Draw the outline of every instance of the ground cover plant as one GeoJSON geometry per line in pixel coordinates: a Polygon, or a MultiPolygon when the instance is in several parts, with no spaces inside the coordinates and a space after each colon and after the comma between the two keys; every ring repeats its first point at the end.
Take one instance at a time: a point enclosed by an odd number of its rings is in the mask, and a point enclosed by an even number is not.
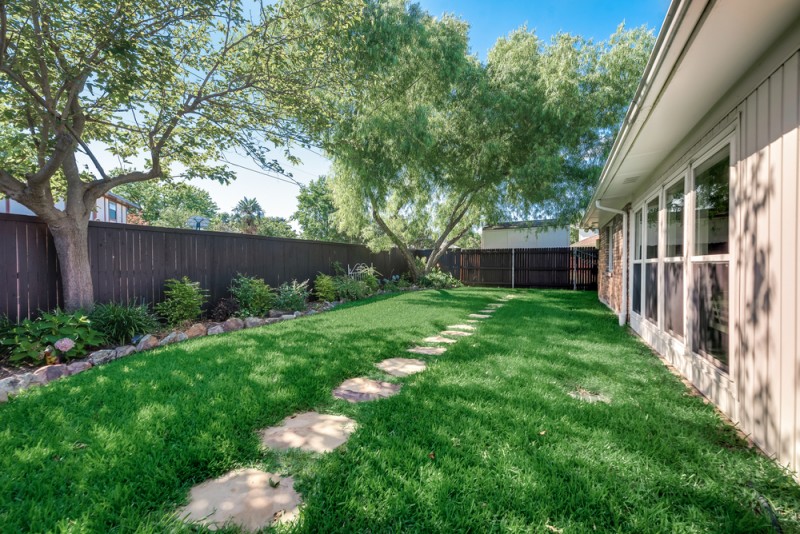
{"type": "Polygon", "coordinates": [[[768,459],[747,448],[702,400],[691,395],[638,340],[616,325],[616,319],[590,293],[523,291],[440,357],[429,358],[426,372],[400,380],[402,392],[389,399],[355,406],[332,398],[331,389],[355,376],[384,377],[373,365],[384,358],[402,356],[407,347],[462,320],[510,291],[465,288],[384,295],[343,305],[329,313],[255,329],[198,339],[126,358],[44,387],[30,390],[0,406],[0,531],[194,531],[171,517],[194,484],[243,466],[293,475],[307,506],[296,531],[547,531],[547,526],[567,532],[602,531],[762,531],[771,527],[761,502],[769,502],[785,531],[797,530],[800,498],[798,486],[768,459]],[[255,431],[306,409],[352,416],[360,425],[347,444],[328,455],[262,450],[255,431]],[[586,404],[567,395],[578,388],[602,394],[610,403],[586,404]]]}

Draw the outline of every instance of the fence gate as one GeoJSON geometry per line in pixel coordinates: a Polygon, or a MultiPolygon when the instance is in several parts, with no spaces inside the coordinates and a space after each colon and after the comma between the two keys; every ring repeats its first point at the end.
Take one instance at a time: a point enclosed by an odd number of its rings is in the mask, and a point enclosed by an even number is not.
{"type": "Polygon", "coordinates": [[[593,247],[558,248],[490,249],[473,249],[455,250],[446,254],[439,263],[441,268],[448,271],[467,285],[472,285],[589,290],[597,290],[598,250],[593,247]]]}

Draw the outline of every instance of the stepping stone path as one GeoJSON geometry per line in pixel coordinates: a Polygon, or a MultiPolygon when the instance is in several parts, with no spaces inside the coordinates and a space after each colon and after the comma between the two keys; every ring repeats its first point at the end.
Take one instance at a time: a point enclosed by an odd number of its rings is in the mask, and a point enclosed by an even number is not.
{"type": "Polygon", "coordinates": [[[401,384],[394,384],[361,377],[346,380],[338,387],[333,392],[333,396],[347,401],[353,403],[371,401],[390,397],[398,393],[401,388],[401,384]]]}
{"type": "Polygon", "coordinates": [[[443,347],[433,347],[421,346],[418,346],[407,349],[407,352],[425,355],[440,355],[444,353],[447,349],[443,347]]]}
{"type": "Polygon", "coordinates": [[[478,323],[481,321],[473,319],[469,319],[464,322],[469,323],[478,323]]]}
{"type": "Polygon", "coordinates": [[[403,377],[421,372],[426,369],[426,364],[423,360],[408,358],[390,358],[376,364],[377,367],[388,374],[397,377],[403,377]]]}
{"type": "Polygon", "coordinates": [[[504,306],[504,304],[500,303],[490,303],[486,305],[489,308],[500,308],[504,306]]]}
{"type": "Polygon", "coordinates": [[[235,525],[246,531],[258,531],[272,524],[292,521],[297,515],[302,496],[294,490],[294,479],[252,468],[234,470],[217,479],[209,480],[191,489],[189,504],[177,513],[185,521],[200,523],[213,530],[229,525],[235,525]]]}
{"type": "Polygon", "coordinates": [[[472,313],[474,314],[469,314],[468,317],[472,318],[481,319],[485,319],[490,317],[491,316],[486,314],[482,314],[472,313]]]}
{"type": "Polygon", "coordinates": [[[467,337],[472,335],[472,333],[463,331],[455,330],[447,330],[440,332],[441,337],[442,336],[467,337]]]}
{"type": "Polygon", "coordinates": [[[485,310],[480,310],[479,313],[486,314],[490,314],[495,312],[497,310],[493,309],[483,309],[485,310]]]}
{"type": "Polygon", "coordinates": [[[315,412],[305,412],[288,417],[278,426],[267,428],[260,432],[262,444],[270,448],[284,450],[293,448],[311,452],[324,453],[329,452],[346,442],[357,426],[355,421],[343,416],[322,414],[315,412]]]}
{"type": "Polygon", "coordinates": [[[424,338],[422,342],[431,343],[443,343],[452,344],[457,342],[457,340],[452,339],[440,336],[429,336],[431,337],[424,338]]]}
{"type": "Polygon", "coordinates": [[[610,403],[610,399],[600,394],[590,392],[582,388],[579,388],[574,391],[568,392],[571,397],[585,402],[592,403],[602,402],[607,404],[610,403]]]}
{"type": "Polygon", "coordinates": [[[475,326],[467,324],[457,324],[455,325],[451,325],[446,328],[449,330],[463,330],[472,331],[476,329],[475,326]]]}

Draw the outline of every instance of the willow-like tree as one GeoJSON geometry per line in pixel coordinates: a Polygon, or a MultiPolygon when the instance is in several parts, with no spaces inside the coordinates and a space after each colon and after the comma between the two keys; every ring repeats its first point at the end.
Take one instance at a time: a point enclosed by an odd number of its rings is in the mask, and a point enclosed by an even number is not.
{"type": "Polygon", "coordinates": [[[481,222],[493,222],[504,215],[546,212],[565,221],[573,219],[598,175],[602,162],[647,60],[652,41],[651,33],[643,29],[628,31],[621,28],[609,41],[597,44],[570,35],[558,35],[548,45],[524,28],[498,41],[483,64],[468,53],[466,24],[450,17],[433,18],[412,5],[398,2],[373,4],[364,21],[372,28],[364,40],[381,39],[383,56],[374,59],[368,54],[376,45],[365,47],[365,58],[352,68],[369,70],[354,97],[340,101],[338,118],[325,134],[325,148],[333,157],[333,189],[340,228],[358,235],[376,250],[396,245],[417,278],[432,269],[446,251],[481,222]],[[432,249],[422,267],[414,259],[416,248],[432,249]]]}
{"type": "Polygon", "coordinates": [[[231,149],[246,153],[264,167],[272,165],[263,146],[285,146],[290,140],[302,143],[304,139],[294,126],[307,115],[323,121],[329,112],[317,96],[319,88],[340,86],[344,81],[338,41],[360,17],[362,6],[358,0],[293,0],[247,3],[247,9],[237,0],[152,0],[99,2],[95,0],[19,0],[0,4],[0,192],[28,207],[47,223],[54,239],[62,277],[65,308],[91,308],[93,295],[87,246],[88,220],[98,198],[118,185],[163,178],[172,165],[181,165],[184,177],[229,181],[234,175],[219,162],[231,149]],[[122,162],[122,170],[111,171],[103,167],[101,151],[122,162]],[[66,182],[63,208],[53,191],[57,182],[66,182]]]}

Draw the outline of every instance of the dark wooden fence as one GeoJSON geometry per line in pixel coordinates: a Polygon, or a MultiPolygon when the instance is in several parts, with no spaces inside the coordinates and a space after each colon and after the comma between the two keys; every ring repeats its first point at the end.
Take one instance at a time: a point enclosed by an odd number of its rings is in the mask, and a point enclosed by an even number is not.
{"type": "MultiPolygon", "coordinates": [[[[238,273],[261,277],[273,287],[286,281],[312,279],[320,272],[331,273],[333,262],[339,262],[345,267],[359,263],[371,264],[385,277],[408,271],[405,262],[397,251],[376,254],[359,245],[275,238],[226,233],[172,229],[98,222],[91,222],[89,229],[90,262],[96,302],[129,302],[133,301],[158,302],[163,298],[163,284],[166,279],[187,276],[209,290],[211,302],[227,295],[231,279],[238,273]]],[[[6,315],[12,320],[35,316],[39,310],[51,310],[62,304],[61,285],[54,245],[45,224],[33,217],[0,214],[0,315],[6,315]]]]}
{"type": "Polygon", "coordinates": [[[506,286],[536,288],[555,288],[589,290],[597,290],[598,250],[592,247],[583,247],[573,248],[486,249],[455,250],[446,254],[439,263],[442,269],[448,271],[467,285],[506,286]]]}

